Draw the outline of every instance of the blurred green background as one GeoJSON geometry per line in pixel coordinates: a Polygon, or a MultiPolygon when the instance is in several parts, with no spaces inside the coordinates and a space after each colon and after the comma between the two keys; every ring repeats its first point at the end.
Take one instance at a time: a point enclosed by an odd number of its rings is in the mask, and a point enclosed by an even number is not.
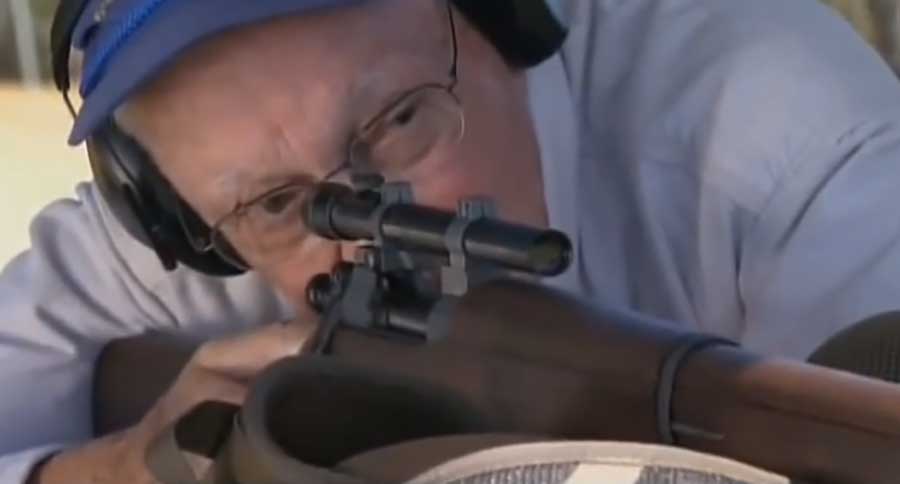
{"type": "MultiPolygon", "coordinates": [[[[0,0],[0,175],[0,266],[28,246],[27,228],[32,217],[45,205],[55,199],[72,196],[75,183],[90,179],[89,170],[82,148],[70,149],[65,143],[71,121],[59,95],[53,91],[48,82],[50,72],[48,50],[51,15],[59,0],[0,0]]],[[[850,19],[862,35],[883,53],[886,59],[896,66],[900,66],[897,13],[897,0],[822,0],[850,19]]]]}

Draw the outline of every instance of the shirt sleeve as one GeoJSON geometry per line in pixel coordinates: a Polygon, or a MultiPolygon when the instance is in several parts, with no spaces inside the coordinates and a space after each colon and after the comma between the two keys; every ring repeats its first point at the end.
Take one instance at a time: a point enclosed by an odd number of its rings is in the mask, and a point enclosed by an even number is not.
{"type": "Polygon", "coordinates": [[[743,112],[756,113],[753,122],[735,123],[731,139],[767,154],[765,165],[772,188],[740,244],[740,286],[745,312],[745,328],[741,340],[747,347],[765,353],[804,358],[836,332],[874,314],[900,308],[900,181],[900,84],[884,63],[848,28],[829,16],[811,9],[806,23],[754,45],[758,68],[748,63],[743,75],[743,112]]]}
{"type": "Polygon", "coordinates": [[[890,119],[874,119],[851,130],[844,136],[809,153],[809,159],[777,190],[760,216],[745,245],[741,280],[745,298],[747,327],[742,341],[751,348],[805,357],[830,336],[840,330],[875,314],[900,308],[900,190],[900,118],[900,114],[890,119]]]}
{"type": "Polygon", "coordinates": [[[92,438],[92,379],[96,357],[108,341],[156,329],[176,330],[189,337],[207,338],[290,317],[291,308],[254,274],[230,278],[208,277],[183,267],[167,273],[154,253],[128,235],[103,202],[94,184],[79,185],[76,199],[58,201],[44,209],[31,223],[31,248],[10,262],[0,275],[0,483],[22,483],[33,465],[53,451],[83,443],[92,438]]]}
{"type": "Polygon", "coordinates": [[[111,227],[111,217],[107,217],[92,184],[79,187],[79,199],[56,202],[45,209],[33,220],[30,230],[32,247],[9,263],[0,276],[0,436],[0,482],[23,482],[31,466],[50,452],[91,439],[91,386],[94,360],[104,343],[119,336],[136,333],[153,326],[172,325],[172,318],[135,277],[134,271],[143,265],[146,273],[162,273],[152,267],[149,251],[129,250],[118,227],[111,227]]]}

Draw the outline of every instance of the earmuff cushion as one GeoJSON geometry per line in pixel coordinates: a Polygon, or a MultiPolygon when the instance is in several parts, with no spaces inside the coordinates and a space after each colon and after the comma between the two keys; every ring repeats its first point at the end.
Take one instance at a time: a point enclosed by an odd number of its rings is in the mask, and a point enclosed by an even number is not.
{"type": "Polygon", "coordinates": [[[95,183],[110,209],[129,234],[155,251],[166,269],[173,270],[178,262],[206,274],[218,276],[240,275],[241,270],[226,262],[214,252],[199,252],[194,249],[195,244],[206,245],[205,241],[193,242],[190,237],[206,237],[210,229],[177,193],[156,167],[145,150],[133,139],[116,127],[114,123],[108,121],[97,133],[88,140],[88,152],[95,183]],[[185,227],[191,227],[191,233],[187,233],[185,227]]]}
{"type": "Polygon", "coordinates": [[[566,38],[567,31],[545,0],[452,0],[457,8],[492,42],[512,66],[523,68],[532,67],[541,63],[560,49],[566,38]]]}

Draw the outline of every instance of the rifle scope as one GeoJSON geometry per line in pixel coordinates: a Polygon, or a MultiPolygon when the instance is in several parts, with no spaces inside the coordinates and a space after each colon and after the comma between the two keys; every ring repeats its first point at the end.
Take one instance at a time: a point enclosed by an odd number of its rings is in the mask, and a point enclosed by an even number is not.
{"type": "MultiPolygon", "coordinates": [[[[317,185],[305,209],[304,222],[317,235],[333,240],[354,241],[382,241],[395,245],[404,250],[430,252],[450,256],[453,243],[453,231],[463,217],[456,213],[405,202],[384,204],[378,191],[355,191],[348,186],[332,183],[322,183],[317,185]]],[[[511,270],[522,271],[544,276],[555,276],[565,271],[571,262],[572,246],[567,236],[559,231],[532,228],[487,217],[466,220],[459,245],[464,255],[511,270]]]]}

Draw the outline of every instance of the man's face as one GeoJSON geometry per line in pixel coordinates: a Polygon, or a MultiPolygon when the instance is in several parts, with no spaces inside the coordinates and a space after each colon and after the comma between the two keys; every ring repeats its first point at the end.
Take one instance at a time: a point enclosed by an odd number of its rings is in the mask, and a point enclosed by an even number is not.
{"type": "MultiPolygon", "coordinates": [[[[211,224],[263,193],[291,183],[313,183],[347,162],[349,145],[371,119],[407,91],[423,84],[448,82],[452,48],[450,30],[443,2],[386,1],[280,20],[226,34],[195,48],[136,99],[122,115],[123,128],[135,135],[183,197],[211,224]]],[[[400,178],[412,182],[417,202],[452,209],[460,198],[483,194],[495,198],[503,217],[530,223],[545,223],[539,161],[521,75],[508,69],[494,50],[458,18],[460,42],[460,83],[456,89],[465,121],[465,136],[444,138],[415,163],[384,167],[389,178],[400,178]]],[[[249,253],[239,239],[232,242],[252,266],[297,303],[303,301],[306,284],[316,274],[329,271],[339,259],[348,257],[339,245],[311,236],[279,255],[249,253]]]]}

